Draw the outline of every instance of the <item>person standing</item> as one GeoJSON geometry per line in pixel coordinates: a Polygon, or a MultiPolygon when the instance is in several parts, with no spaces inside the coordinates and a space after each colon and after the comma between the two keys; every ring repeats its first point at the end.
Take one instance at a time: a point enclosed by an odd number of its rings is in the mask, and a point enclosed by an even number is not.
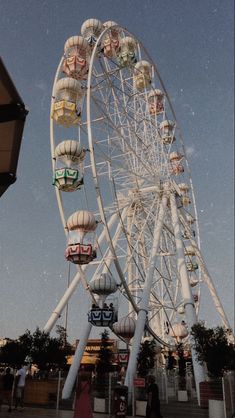
{"type": "Polygon", "coordinates": [[[160,406],[159,391],[158,386],[155,382],[155,376],[151,375],[149,377],[148,375],[147,397],[146,418],[163,418],[160,411],[160,406]]]}
{"type": "Polygon", "coordinates": [[[91,385],[91,374],[88,372],[83,371],[78,374],[76,391],[76,395],[74,413],[73,418],[93,418],[93,415],[91,401],[90,397],[91,385]]]}
{"type": "Polygon", "coordinates": [[[7,367],[5,371],[5,373],[3,377],[3,400],[7,402],[8,406],[8,412],[11,412],[12,404],[12,391],[14,379],[14,375],[11,372],[11,371],[10,367],[7,367]]]}
{"type": "Polygon", "coordinates": [[[28,367],[27,365],[22,365],[21,369],[18,370],[16,374],[15,389],[15,409],[17,409],[19,404],[23,409],[24,403],[23,405],[24,399],[24,391],[25,387],[26,375],[28,367]]]}
{"type": "Polygon", "coordinates": [[[3,382],[4,368],[0,368],[0,412],[1,410],[3,399],[3,382]]]}

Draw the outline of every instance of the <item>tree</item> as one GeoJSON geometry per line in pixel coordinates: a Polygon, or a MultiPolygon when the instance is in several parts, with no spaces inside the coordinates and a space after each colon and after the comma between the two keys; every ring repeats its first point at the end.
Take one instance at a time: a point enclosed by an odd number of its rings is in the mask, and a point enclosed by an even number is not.
{"type": "Polygon", "coordinates": [[[68,344],[67,341],[67,335],[66,330],[63,326],[59,325],[57,325],[56,328],[56,334],[58,335],[58,339],[59,339],[62,345],[66,346],[68,344]]]}
{"type": "Polygon", "coordinates": [[[100,334],[101,336],[101,340],[100,349],[97,357],[96,366],[96,383],[95,388],[99,397],[103,398],[106,396],[107,380],[107,373],[111,371],[112,369],[112,352],[111,347],[110,349],[111,344],[109,341],[109,334],[107,330],[103,330],[105,331],[100,334]]]}
{"type": "Polygon", "coordinates": [[[204,323],[200,322],[192,326],[191,333],[194,340],[194,344],[193,346],[196,352],[197,358],[201,364],[206,363],[209,376],[214,377],[221,377],[225,370],[235,370],[235,348],[234,344],[229,341],[229,332],[222,327],[210,328],[205,327],[204,323]]]}
{"type": "Polygon", "coordinates": [[[65,340],[65,330],[60,327],[57,330],[58,337],[53,337],[37,328],[33,334],[28,330],[15,341],[10,342],[0,349],[0,362],[17,368],[22,365],[25,360],[30,356],[32,363],[37,365],[40,370],[47,370],[59,368],[65,368],[67,361],[67,357],[71,352],[71,347],[65,340]]]}
{"type": "Polygon", "coordinates": [[[33,334],[32,343],[30,354],[33,363],[36,363],[40,369],[44,370],[48,370],[57,368],[61,368],[63,369],[66,365],[67,361],[66,357],[71,353],[71,348],[69,344],[65,342],[65,331],[61,327],[57,329],[58,337],[50,337],[49,333],[42,331],[38,328],[36,330],[33,334]]]}
{"type": "Polygon", "coordinates": [[[137,364],[137,369],[139,376],[144,377],[146,377],[149,371],[149,370],[154,368],[155,359],[156,351],[156,344],[155,340],[145,340],[141,345],[138,357],[137,364]]]}
{"type": "Polygon", "coordinates": [[[32,337],[30,331],[26,330],[24,334],[17,339],[19,340],[11,341],[7,342],[7,344],[0,348],[0,363],[10,366],[14,368],[19,368],[24,362],[26,357],[29,353],[31,348],[32,341],[32,337]]]}
{"type": "Polygon", "coordinates": [[[182,343],[179,343],[177,347],[178,363],[179,384],[179,389],[180,389],[184,390],[186,385],[186,379],[185,381],[186,371],[186,362],[184,356],[184,348],[182,343]]]}
{"type": "Polygon", "coordinates": [[[110,371],[111,371],[112,367],[112,351],[110,347],[109,336],[109,334],[107,330],[103,330],[105,331],[99,335],[101,335],[101,342],[100,349],[97,360],[96,365],[97,378],[102,381],[104,375],[110,371]]]}

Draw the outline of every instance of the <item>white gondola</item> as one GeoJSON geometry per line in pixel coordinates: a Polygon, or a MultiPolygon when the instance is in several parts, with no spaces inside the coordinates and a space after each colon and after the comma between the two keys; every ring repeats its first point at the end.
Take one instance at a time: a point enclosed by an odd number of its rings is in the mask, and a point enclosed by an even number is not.
{"type": "Polygon", "coordinates": [[[87,78],[87,74],[89,69],[89,63],[91,50],[89,44],[87,40],[81,36],[74,36],[69,38],[66,42],[64,47],[65,57],[62,64],[62,70],[67,76],[78,80],[81,79],[83,80],[87,78]]]}
{"type": "Polygon", "coordinates": [[[190,226],[194,224],[196,220],[191,214],[186,214],[186,218],[187,222],[190,226]]]}
{"type": "Polygon", "coordinates": [[[179,185],[178,183],[178,186],[182,196],[188,195],[186,194],[189,192],[189,188],[188,184],[184,183],[180,183],[179,185]]]}
{"type": "Polygon", "coordinates": [[[86,39],[91,47],[93,47],[102,31],[103,27],[102,23],[100,20],[91,18],[91,19],[86,20],[82,25],[81,28],[81,32],[82,36],[86,39]]]}
{"type": "Polygon", "coordinates": [[[134,335],[135,330],[136,326],[136,320],[129,316],[127,316],[120,319],[120,320],[113,325],[113,331],[122,338],[128,342],[129,342],[134,335]]]}
{"type": "Polygon", "coordinates": [[[91,212],[87,211],[77,211],[70,216],[67,221],[67,226],[69,233],[68,241],[68,245],[65,252],[65,256],[67,260],[79,265],[90,263],[96,256],[96,251],[93,246],[94,236],[94,232],[97,226],[97,223],[94,216],[91,212]]]}
{"type": "Polygon", "coordinates": [[[155,89],[149,93],[148,96],[148,108],[150,115],[157,115],[162,113],[163,111],[164,113],[164,93],[159,89],[155,89]]]}
{"type": "Polygon", "coordinates": [[[134,38],[133,38],[129,36],[126,36],[120,40],[120,50],[117,56],[117,59],[118,63],[121,67],[125,67],[136,63],[137,61],[136,54],[137,48],[137,44],[134,38]]]}
{"type": "Polygon", "coordinates": [[[72,140],[65,140],[58,144],[54,151],[55,159],[55,168],[54,172],[53,183],[58,189],[62,191],[69,192],[75,191],[79,189],[83,183],[83,170],[80,166],[83,161],[85,157],[85,152],[78,141],[72,140]]]}
{"type": "Polygon", "coordinates": [[[120,48],[120,29],[118,28],[116,23],[112,21],[108,21],[103,24],[104,28],[105,29],[109,28],[110,29],[106,33],[102,39],[101,46],[101,48],[105,56],[112,59],[116,57],[118,52],[120,48]]]}
{"type": "Polygon", "coordinates": [[[99,302],[96,307],[94,304],[88,314],[88,321],[97,326],[109,326],[117,321],[117,312],[114,307],[112,303],[109,306],[105,303],[106,297],[116,292],[118,287],[116,282],[112,275],[108,273],[103,273],[96,277],[89,283],[90,292],[99,296],[99,302]]]}
{"type": "Polygon", "coordinates": [[[102,300],[102,304],[103,304],[106,297],[111,294],[116,292],[118,287],[116,282],[114,279],[110,274],[106,273],[102,273],[97,277],[90,282],[89,286],[92,293],[99,295],[99,296],[102,300]]]}
{"type": "Polygon", "coordinates": [[[134,83],[134,88],[139,91],[141,91],[147,88],[151,85],[151,65],[148,61],[142,60],[135,64],[134,71],[133,81],[134,83]]]}
{"type": "Polygon", "coordinates": [[[195,256],[195,250],[193,246],[188,245],[187,247],[186,245],[184,252],[186,257],[187,256],[195,256]]]}
{"type": "Polygon", "coordinates": [[[170,336],[176,339],[177,342],[181,342],[183,339],[187,337],[189,333],[188,330],[188,329],[184,321],[181,321],[181,323],[177,323],[173,324],[171,329],[170,330],[170,336]]]}
{"type": "Polygon", "coordinates": [[[167,120],[165,120],[160,123],[160,128],[161,138],[163,142],[165,145],[169,145],[173,142],[175,141],[174,131],[175,127],[175,123],[173,121],[167,120]]]}
{"type": "Polygon", "coordinates": [[[183,173],[184,171],[184,167],[182,163],[183,155],[175,151],[173,152],[171,152],[169,156],[170,164],[170,173],[177,176],[178,175],[183,173]]]}
{"type": "Polygon", "coordinates": [[[80,82],[72,78],[63,78],[58,80],[55,87],[55,99],[52,110],[52,114],[51,116],[57,123],[66,127],[79,123],[80,119],[81,109],[80,103],[84,93],[80,82]]]}
{"type": "Polygon", "coordinates": [[[84,93],[83,89],[79,81],[72,79],[74,78],[67,77],[66,78],[62,78],[58,80],[56,84],[55,91],[56,99],[61,100],[69,101],[73,103],[75,103],[80,99],[83,97],[84,93]]]}
{"type": "Polygon", "coordinates": [[[97,222],[93,214],[94,213],[92,213],[88,211],[83,210],[75,212],[68,218],[67,222],[67,226],[69,230],[70,231],[74,231],[79,230],[81,239],[84,237],[85,233],[91,231],[95,231],[97,224],[97,222]]]}
{"type": "Polygon", "coordinates": [[[88,322],[95,326],[100,326],[104,327],[111,326],[115,321],[115,313],[114,311],[103,308],[93,308],[89,311],[88,316],[88,322]]]}
{"type": "Polygon", "coordinates": [[[187,196],[182,196],[181,199],[182,205],[186,207],[190,205],[191,203],[191,201],[189,197],[187,196]]]}

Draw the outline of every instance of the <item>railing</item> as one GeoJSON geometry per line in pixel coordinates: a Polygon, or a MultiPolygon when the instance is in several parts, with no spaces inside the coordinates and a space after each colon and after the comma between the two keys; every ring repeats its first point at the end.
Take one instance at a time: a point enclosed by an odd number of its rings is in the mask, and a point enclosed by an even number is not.
{"type": "MultiPolygon", "coordinates": [[[[71,399],[64,401],[61,400],[61,391],[66,377],[64,374],[56,372],[51,376],[41,374],[35,378],[27,379],[25,398],[26,404],[49,406],[56,409],[72,409],[75,393],[71,394],[71,399]]],[[[102,412],[111,414],[112,408],[114,391],[118,384],[118,372],[113,372],[106,375],[105,379],[99,380],[94,378],[92,382],[91,395],[92,404],[95,412],[102,412]],[[99,410],[103,407],[103,411],[99,410]]],[[[151,374],[155,375],[157,384],[159,388],[159,394],[160,400],[164,403],[169,403],[176,400],[179,387],[179,378],[177,369],[169,370],[163,368],[151,370],[151,374]]],[[[234,400],[233,396],[234,386],[234,374],[229,373],[224,376],[224,396],[226,403],[226,409],[227,413],[226,418],[231,418],[234,408],[234,400]]],[[[135,387],[133,391],[133,405],[135,405],[137,400],[142,401],[146,401],[146,387],[135,387]]],[[[185,381],[189,399],[195,398],[195,389],[192,374],[187,373],[185,381]]]]}
{"type": "Polygon", "coordinates": [[[91,397],[92,397],[93,410],[96,412],[100,412],[107,413],[111,414],[112,404],[112,399],[114,388],[117,386],[118,382],[118,376],[116,372],[107,374],[106,375],[104,379],[103,377],[102,382],[95,378],[92,383],[91,397]]]}
{"type": "Polygon", "coordinates": [[[160,400],[168,402],[168,386],[166,370],[164,369],[160,369],[158,370],[157,370],[155,375],[156,377],[156,382],[158,386],[159,390],[159,396],[160,400]]]}
{"type": "Polygon", "coordinates": [[[222,381],[223,388],[224,408],[225,418],[234,418],[235,416],[235,371],[229,371],[224,374],[222,381]]]}

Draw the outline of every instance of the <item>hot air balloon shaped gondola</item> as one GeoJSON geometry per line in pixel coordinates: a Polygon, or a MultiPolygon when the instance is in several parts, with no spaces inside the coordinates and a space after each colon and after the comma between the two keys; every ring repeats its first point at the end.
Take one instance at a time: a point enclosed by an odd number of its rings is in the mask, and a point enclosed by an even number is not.
{"type": "Polygon", "coordinates": [[[97,226],[97,222],[94,216],[91,212],[81,210],[74,213],[68,218],[67,222],[67,226],[69,233],[68,244],[65,252],[65,256],[67,260],[79,265],[90,263],[96,256],[96,251],[93,244],[94,238],[94,232],[97,226]]]}

